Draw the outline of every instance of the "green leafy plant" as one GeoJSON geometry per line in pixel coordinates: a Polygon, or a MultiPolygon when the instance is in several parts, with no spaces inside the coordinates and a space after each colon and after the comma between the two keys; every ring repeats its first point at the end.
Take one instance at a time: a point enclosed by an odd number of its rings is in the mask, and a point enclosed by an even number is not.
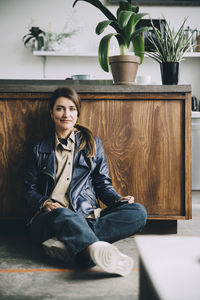
{"type": "Polygon", "coordinates": [[[110,41],[113,36],[117,39],[120,49],[120,54],[125,55],[132,45],[135,55],[140,57],[140,63],[142,63],[144,56],[144,41],[142,33],[146,31],[150,28],[148,27],[142,27],[138,29],[135,29],[136,24],[147,14],[145,13],[139,13],[139,7],[131,5],[131,0],[125,0],[119,2],[119,6],[116,13],[116,16],[112,14],[110,10],[98,0],[76,0],[73,4],[73,8],[77,2],[82,1],[87,2],[91,4],[100,10],[108,19],[101,22],[96,26],[96,33],[99,35],[109,26],[113,27],[116,32],[107,34],[102,38],[100,42],[98,51],[99,61],[100,65],[104,71],[109,72],[109,61],[108,57],[109,47],[110,41]]]}
{"type": "Polygon", "coordinates": [[[71,32],[65,33],[66,32],[62,33],[48,32],[46,34],[46,50],[54,51],[59,50],[60,50],[60,48],[64,46],[65,40],[66,38],[70,38],[76,31],[77,30],[72,30],[71,32]]]}
{"type": "Polygon", "coordinates": [[[45,32],[43,31],[38,27],[32,27],[29,29],[29,33],[27,34],[23,37],[23,41],[26,48],[28,42],[32,41],[31,40],[35,41],[35,39],[38,43],[38,49],[41,49],[44,45],[44,40],[45,32]]]}
{"type": "Polygon", "coordinates": [[[46,35],[48,41],[54,41],[58,43],[58,44],[62,42],[63,39],[71,37],[75,32],[75,31],[75,30],[68,33],[59,33],[47,32],[46,35]]]}
{"type": "Polygon", "coordinates": [[[190,37],[186,37],[184,30],[184,26],[187,19],[184,19],[184,21],[176,33],[174,29],[175,28],[171,28],[169,24],[164,17],[164,22],[160,23],[160,27],[162,30],[155,27],[151,20],[152,30],[148,33],[150,33],[148,39],[152,44],[154,48],[151,52],[146,52],[147,55],[155,60],[160,63],[167,62],[179,62],[182,60],[183,56],[186,52],[190,51],[192,46],[191,43],[192,34],[190,37]]]}

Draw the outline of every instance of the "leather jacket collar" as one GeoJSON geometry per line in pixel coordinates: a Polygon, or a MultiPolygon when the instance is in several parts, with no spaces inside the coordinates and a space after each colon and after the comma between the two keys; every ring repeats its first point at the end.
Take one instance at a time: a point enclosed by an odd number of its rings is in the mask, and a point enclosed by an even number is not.
{"type": "MultiPolygon", "coordinates": [[[[43,142],[39,145],[38,152],[42,154],[47,154],[47,158],[44,165],[42,166],[43,172],[47,174],[54,179],[55,182],[56,178],[56,169],[55,148],[55,134],[54,134],[41,141],[43,142]]],[[[75,166],[78,160],[79,165],[83,166],[85,168],[90,168],[91,166],[91,161],[90,159],[86,157],[86,149],[82,149],[81,151],[77,151],[80,145],[80,141],[81,141],[79,132],[75,132],[75,139],[74,160],[74,162],[75,166]]]]}

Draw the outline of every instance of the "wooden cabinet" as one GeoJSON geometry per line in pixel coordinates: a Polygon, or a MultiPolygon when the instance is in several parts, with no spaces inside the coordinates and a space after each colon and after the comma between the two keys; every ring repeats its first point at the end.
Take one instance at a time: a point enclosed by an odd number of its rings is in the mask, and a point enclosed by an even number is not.
{"type": "MultiPolygon", "coordinates": [[[[146,207],[149,220],[174,220],[191,218],[191,119],[190,86],[118,86],[86,85],[74,84],[74,88],[78,91],[82,100],[82,111],[79,123],[89,127],[94,133],[102,139],[107,158],[114,187],[122,195],[133,194],[137,202],[141,203],[146,207]]],[[[45,84],[14,84],[0,85],[0,112],[1,116],[0,133],[1,148],[0,153],[0,189],[1,193],[0,218],[13,219],[25,217],[25,205],[22,200],[21,194],[25,161],[29,145],[35,140],[47,133],[50,127],[50,122],[48,107],[48,100],[52,92],[56,87],[66,85],[66,81],[60,82],[51,81],[45,84]]]]}
{"type": "Polygon", "coordinates": [[[157,95],[153,94],[149,95],[128,94],[107,95],[107,99],[101,99],[100,93],[94,100],[86,95],[82,95],[83,103],[82,115],[80,121],[92,129],[95,134],[101,138],[106,152],[114,187],[123,195],[131,194],[135,196],[136,201],[142,203],[147,209],[149,218],[154,219],[176,219],[187,218],[191,217],[190,206],[190,145],[190,126],[190,118],[186,120],[185,115],[188,99],[180,95],[157,95]]]}

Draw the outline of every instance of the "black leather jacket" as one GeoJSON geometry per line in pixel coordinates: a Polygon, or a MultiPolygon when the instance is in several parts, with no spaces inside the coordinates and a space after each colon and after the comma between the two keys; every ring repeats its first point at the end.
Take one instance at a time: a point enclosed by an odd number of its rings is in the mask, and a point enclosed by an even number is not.
{"type": "MultiPolygon", "coordinates": [[[[94,157],[90,158],[86,157],[86,148],[84,148],[80,151],[77,150],[80,144],[80,133],[76,132],[75,137],[76,141],[75,146],[74,156],[72,177],[68,192],[68,196],[71,204],[74,211],[86,216],[92,213],[95,208],[99,207],[98,199],[108,206],[113,205],[115,201],[121,197],[115,190],[112,185],[107,163],[102,144],[99,138],[95,137],[96,143],[96,153],[94,157]]],[[[55,143],[55,139],[53,135],[44,139],[35,144],[32,148],[30,157],[28,162],[25,179],[24,197],[29,209],[30,209],[32,214],[34,214],[41,209],[42,204],[49,198],[54,188],[56,175],[55,143]]]]}

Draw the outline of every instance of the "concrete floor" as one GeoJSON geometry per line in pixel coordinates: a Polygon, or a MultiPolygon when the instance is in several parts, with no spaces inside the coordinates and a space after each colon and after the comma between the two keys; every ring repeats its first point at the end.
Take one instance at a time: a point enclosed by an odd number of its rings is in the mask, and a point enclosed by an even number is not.
{"type": "MultiPolygon", "coordinates": [[[[68,299],[72,300],[81,299],[92,299],[116,300],[120,299],[129,300],[138,300],[139,280],[138,259],[138,255],[134,239],[133,237],[115,243],[121,251],[133,257],[135,264],[131,274],[126,277],[119,277],[114,275],[110,275],[103,272],[96,267],[89,270],[73,270],[68,268],[62,263],[51,259],[45,256],[42,249],[32,243],[27,235],[2,235],[0,238],[0,299],[28,300],[33,299],[68,299]]],[[[193,217],[191,220],[178,222],[178,235],[196,235],[200,236],[200,192],[196,190],[193,194],[193,217]]]]}

